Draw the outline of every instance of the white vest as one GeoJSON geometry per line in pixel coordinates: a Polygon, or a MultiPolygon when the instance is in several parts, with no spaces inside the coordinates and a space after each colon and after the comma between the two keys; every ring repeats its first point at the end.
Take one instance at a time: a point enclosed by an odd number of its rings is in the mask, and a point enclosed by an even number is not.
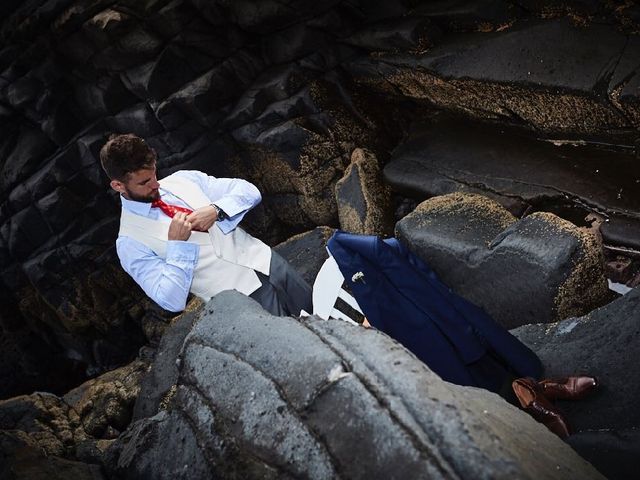
{"type": "MultiPolygon", "coordinates": [[[[255,271],[269,275],[271,248],[239,228],[225,235],[215,222],[208,232],[193,231],[187,242],[199,244],[199,254],[190,290],[194,294],[206,300],[224,290],[234,289],[248,296],[260,287],[261,283],[255,271]]],[[[147,218],[130,212],[123,208],[121,216],[119,235],[131,237],[147,246],[162,258],[166,260],[166,253],[169,222],[147,218]]],[[[210,205],[211,201],[196,184],[174,175],[170,175],[159,182],[162,187],[181,199],[192,209],[210,205]]]]}

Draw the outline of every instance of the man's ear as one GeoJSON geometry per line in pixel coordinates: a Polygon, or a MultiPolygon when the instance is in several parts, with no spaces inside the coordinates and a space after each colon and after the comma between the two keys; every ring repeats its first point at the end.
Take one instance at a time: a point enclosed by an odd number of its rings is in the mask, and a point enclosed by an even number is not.
{"type": "Polygon", "coordinates": [[[123,194],[125,190],[123,182],[122,182],[118,180],[111,180],[110,184],[111,188],[120,193],[123,194]]]}

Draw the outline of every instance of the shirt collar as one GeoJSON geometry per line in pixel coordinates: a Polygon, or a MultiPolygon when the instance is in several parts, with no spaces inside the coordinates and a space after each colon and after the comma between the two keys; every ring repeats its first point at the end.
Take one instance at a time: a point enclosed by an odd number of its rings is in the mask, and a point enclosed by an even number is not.
{"type": "Polygon", "coordinates": [[[151,203],[144,202],[140,202],[132,200],[127,199],[121,195],[120,196],[123,208],[124,208],[131,212],[145,217],[149,215],[151,207],[151,203]]]}

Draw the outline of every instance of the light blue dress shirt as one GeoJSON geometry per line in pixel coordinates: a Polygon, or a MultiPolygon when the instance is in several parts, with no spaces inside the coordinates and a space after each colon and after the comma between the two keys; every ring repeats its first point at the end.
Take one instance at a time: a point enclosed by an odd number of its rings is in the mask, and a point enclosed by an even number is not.
{"type": "MultiPolygon", "coordinates": [[[[199,245],[186,241],[168,240],[165,260],[161,258],[148,247],[135,239],[125,236],[119,236],[116,241],[116,249],[123,268],[140,286],[148,296],[164,309],[176,312],[184,310],[199,253],[199,245]]],[[[215,178],[198,171],[185,171],[173,174],[197,184],[210,201],[226,213],[229,218],[216,223],[225,235],[235,229],[246,213],[261,201],[260,191],[252,184],[242,179],[215,178]]],[[[121,196],[122,208],[141,216],[170,223],[171,219],[158,208],[152,208],[151,204],[129,200],[121,196]]],[[[160,187],[160,197],[166,204],[188,207],[182,200],[160,187]]]]}

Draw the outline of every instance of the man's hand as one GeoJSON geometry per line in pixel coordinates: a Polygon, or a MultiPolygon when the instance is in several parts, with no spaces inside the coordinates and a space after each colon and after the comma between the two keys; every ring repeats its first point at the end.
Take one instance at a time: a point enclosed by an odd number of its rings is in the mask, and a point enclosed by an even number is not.
{"type": "Polygon", "coordinates": [[[187,216],[185,213],[180,212],[175,214],[170,224],[168,235],[168,240],[175,240],[184,241],[188,240],[191,234],[193,227],[192,223],[188,221],[187,216]]]}
{"type": "Polygon", "coordinates": [[[195,210],[190,214],[186,217],[187,221],[191,222],[192,228],[194,230],[205,232],[213,225],[218,218],[216,209],[210,205],[208,206],[202,207],[195,210]]]}

